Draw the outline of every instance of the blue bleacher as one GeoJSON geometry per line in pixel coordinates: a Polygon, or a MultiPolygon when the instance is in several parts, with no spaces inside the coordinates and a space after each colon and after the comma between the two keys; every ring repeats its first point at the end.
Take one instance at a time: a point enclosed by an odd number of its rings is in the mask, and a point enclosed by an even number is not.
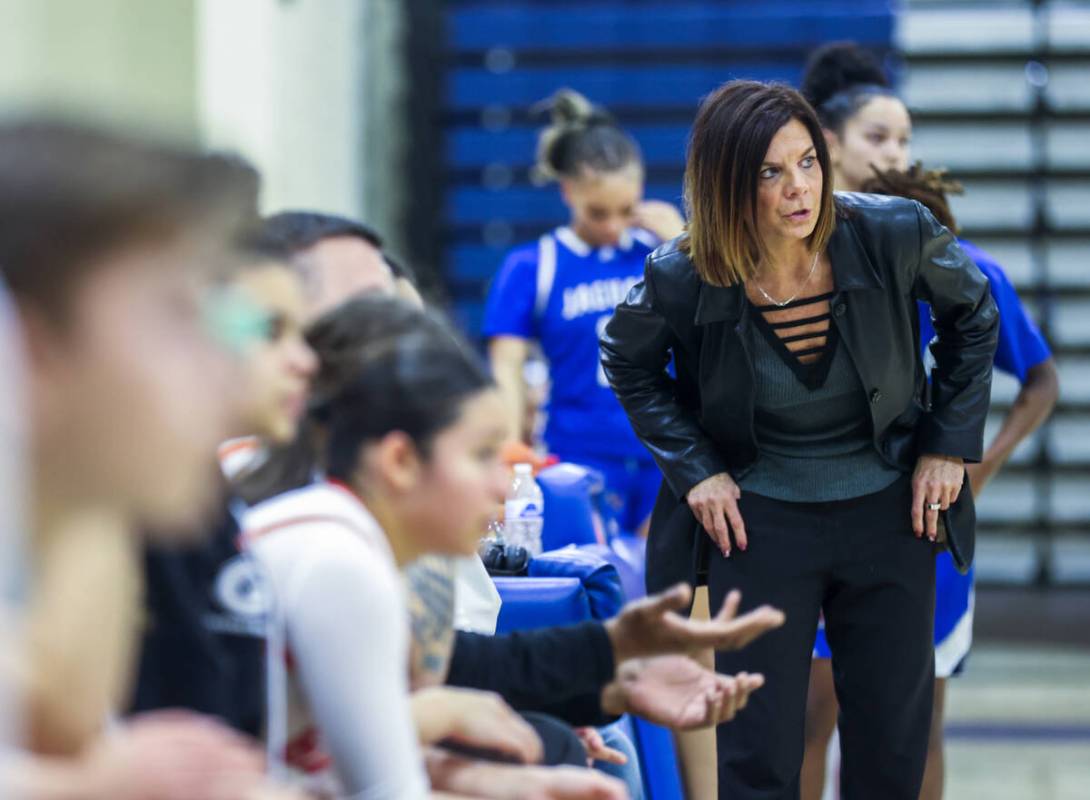
{"type": "Polygon", "coordinates": [[[501,3],[453,3],[449,26],[450,47],[455,50],[481,50],[497,46],[530,50],[605,49],[625,51],[670,48],[741,48],[791,46],[844,38],[844,28],[852,28],[851,38],[867,43],[887,43],[890,37],[890,3],[871,0],[828,2],[782,1],[775,4],[759,4],[744,0],[732,2],[520,2],[514,1],[501,3]]]}
{"type": "Polygon", "coordinates": [[[505,254],[505,248],[478,244],[466,244],[464,245],[454,245],[448,249],[447,272],[448,281],[469,281],[478,285],[491,279],[505,254]]]}
{"type": "MultiPolygon", "coordinates": [[[[532,165],[538,132],[536,126],[520,125],[495,131],[485,130],[477,126],[459,126],[448,131],[446,157],[451,169],[480,168],[499,162],[514,168],[527,168],[532,165]]],[[[688,123],[654,125],[642,124],[627,126],[628,130],[640,144],[647,166],[677,167],[684,157],[689,131],[688,123]]]]}
{"type": "Polygon", "coordinates": [[[559,86],[571,87],[607,107],[646,105],[662,107],[679,106],[695,110],[700,99],[728,79],[760,75],[762,79],[796,82],[801,74],[801,64],[772,64],[753,62],[722,67],[716,66],[627,65],[611,67],[530,67],[497,74],[484,68],[458,70],[449,79],[448,104],[455,109],[480,108],[482,98],[488,98],[489,104],[522,107],[529,106],[552,94],[559,86]]]}
{"type": "MultiPolygon", "coordinates": [[[[534,187],[518,186],[499,191],[475,186],[460,186],[448,194],[447,205],[448,220],[455,224],[472,223],[483,223],[502,217],[505,221],[514,223],[531,222],[546,222],[550,220],[562,220],[565,209],[556,190],[544,191],[534,187]]],[[[676,203],[680,202],[681,189],[680,185],[658,185],[652,184],[645,187],[645,197],[663,199],[676,203]]]]}

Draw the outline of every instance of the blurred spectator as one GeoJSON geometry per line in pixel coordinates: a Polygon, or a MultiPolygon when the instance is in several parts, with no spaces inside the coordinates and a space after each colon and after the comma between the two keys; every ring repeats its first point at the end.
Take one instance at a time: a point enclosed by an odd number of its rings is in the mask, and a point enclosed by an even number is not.
{"type": "Polygon", "coordinates": [[[367,292],[397,294],[411,301],[422,303],[415,285],[415,277],[407,267],[384,252],[382,237],[368,226],[342,217],[311,211],[285,211],[267,218],[263,224],[264,234],[270,242],[290,253],[305,277],[307,297],[307,318],[313,319],[350,297],[367,292]]]}
{"type": "MultiPolygon", "coordinates": [[[[24,657],[21,621],[26,601],[25,570],[25,530],[24,507],[26,496],[26,420],[23,345],[16,316],[6,291],[0,281],[0,648],[11,662],[16,663],[24,657]]],[[[10,670],[0,670],[0,752],[17,742],[21,707],[19,695],[10,670]]],[[[0,782],[0,794],[4,788],[0,782]]]]}
{"type": "Polygon", "coordinates": [[[253,790],[261,761],[253,750],[211,721],[186,714],[145,721],[95,744],[124,693],[136,627],[139,578],[134,556],[133,523],[139,519],[166,526],[188,522],[206,506],[214,487],[206,460],[226,431],[233,366],[205,323],[214,284],[230,266],[237,235],[254,219],[254,186],[249,174],[227,161],[57,123],[27,122],[0,126],[0,274],[12,293],[25,336],[28,405],[33,409],[29,434],[28,546],[30,557],[27,658],[18,673],[27,712],[27,743],[35,751],[64,757],[55,762],[12,754],[3,764],[20,792],[32,797],[241,797],[253,790]]]}
{"type": "MultiPolygon", "coordinates": [[[[424,304],[415,287],[412,273],[381,250],[382,240],[371,228],[351,220],[317,212],[291,211],[270,216],[262,225],[262,240],[293,256],[293,262],[309,278],[312,302],[308,303],[307,322],[313,322],[322,308],[334,306],[364,294],[397,295],[419,308],[424,304]]],[[[429,554],[406,569],[413,629],[411,668],[412,685],[417,688],[442,683],[452,642],[453,626],[493,633],[501,602],[497,591],[476,555],[464,559],[429,554]]],[[[311,483],[315,476],[309,445],[310,434],[305,430],[296,442],[274,448],[268,463],[238,478],[240,494],[251,502],[311,483]]]]}
{"type": "MultiPolygon", "coordinates": [[[[290,708],[286,731],[271,730],[274,753],[287,752],[288,764],[326,790],[354,795],[378,790],[396,797],[422,797],[428,790],[416,736],[427,746],[452,737],[458,744],[503,752],[522,762],[541,758],[541,745],[531,728],[491,695],[435,688],[410,710],[407,617],[397,571],[428,552],[469,555],[507,482],[497,456],[503,433],[490,380],[452,331],[425,314],[394,303],[375,306],[346,320],[370,327],[375,337],[350,344],[322,320],[335,348],[322,351],[322,368],[311,405],[325,429],[325,481],[279,496],[252,509],[247,518],[248,542],[270,577],[278,600],[276,630],[284,645],[270,648],[274,661],[290,652],[291,684],[304,701],[290,708]],[[414,324],[410,333],[398,332],[398,319],[409,312],[414,324]],[[339,782],[330,784],[332,766],[339,782]]],[[[492,781],[481,781],[473,793],[501,797],[492,781]]],[[[288,687],[273,683],[271,697],[287,697],[288,687]]]]}
{"type": "MultiPolygon", "coordinates": [[[[261,735],[265,726],[265,630],[270,599],[262,578],[247,555],[239,552],[238,502],[222,484],[219,503],[204,521],[208,534],[202,543],[186,546],[150,544],[144,556],[149,620],[142,649],[132,711],[179,707],[210,714],[253,736],[261,735]]],[[[224,336],[232,341],[241,363],[237,409],[230,433],[237,437],[255,437],[262,443],[277,444],[292,440],[305,407],[309,379],[316,361],[302,338],[303,304],[302,281],[282,251],[259,240],[249,244],[220,314],[224,336]]],[[[214,453],[208,452],[205,469],[218,470],[214,453]]],[[[260,459],[261,450],[251,449],[251,459],[260,459]]]]}

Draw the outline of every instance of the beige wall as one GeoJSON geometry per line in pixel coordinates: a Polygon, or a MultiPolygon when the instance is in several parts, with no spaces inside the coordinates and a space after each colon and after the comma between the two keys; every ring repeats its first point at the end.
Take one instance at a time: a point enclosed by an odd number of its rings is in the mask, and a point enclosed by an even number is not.
{"type": "Polygon", "coordinates": [[[403,190],[399,172],[403,157],[396,113],[404,90],[397,60],[393,57],[400,34],[401,0],[0,0],[0,116],[25,108],[58,110],[82,117],[150,130],[157,134],[237,152],[255,163],[264,175],[263,209],[307,208],[366,218],[386,232],[394,229],[403,190]]]}
{"type": "Polygon", "coordinates": [[[303,207],[358,217],[362,213],[363,67],[366,0],[199,0],[197,18],[199,116],[204,139],[210,146],[237,150],[258,165],[265,177],[262,201],[266,211],[303,207]]]}
{"type": "Polygon", "coordinates": [[[193,139],[198,134],[194,0],[0,0],[0,114],[27,108],[58,110],[112,123],[135,124],[176,138],[193,139]]]}

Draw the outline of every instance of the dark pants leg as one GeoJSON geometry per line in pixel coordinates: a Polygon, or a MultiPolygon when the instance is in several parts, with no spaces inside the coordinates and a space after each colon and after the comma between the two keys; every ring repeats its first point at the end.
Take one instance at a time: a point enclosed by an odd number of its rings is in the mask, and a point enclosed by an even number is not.
{"type": "Polygon", "coordinates": [[[841,714],[843,766],[842,790],[845,800],[916,800],[926,755],[933,677],[934,554],[931,545],[912,536],[909,520],[911,489],[907,476],[881,492],[849,501],[794,504],[743,493],[739,506],[747,527],[749,550],[724,559],[712,549],[709,565],[709,593],[713,614],[730,588],[741,589],[743,610],[768,602],[785,610],[786,624],[737,653],[717,653],[716,665],[719,672],[763,672],[767,684],[751,698],[749,706],[733,721],[718,728],[719,796],[725,800],[791,800],[798,799],[807,685],[818,611],[823,605],[841,714]]]}
{"type": "Polygon", "coordinates": [[[729,589],[741,590],[743,611],[768,603],[785,611],[786,625],[757,639],[740,652],[716,653],[716,668],[720,673],[761,672],[766,678],[766,685],[751,697],[748,705],[734,720],[718,727],[719,797],[728,800],[790,800],[799,796],[799,774],[803,751],[806,696],[811,657],[820,606],[831,560],[829,539],[818,504],[785,503],[744,493],[740,502],[749,542],[747,551],[733,550],[728,560],[711,547],[708,578],[711,612],[716,613],[729,589]]]}
{"type": "Polygon", "coordinates": [[[544,754],[542,763],[547,766],[555,766],[564,765],[584,767],[587,765],[587,755],[582,743],[572,728],[566,723],[548,715],[536,712],[520,712],[522,717],[535,729],[543,743],[544,754]]]}
{"type": "Polygon", "coordinates": [[[880,493],[843,504],[835,522],[840,548],[824,606],[826,632],[833,658],[834,681],[840,706],[841,788],[843,800],[917,800],[926,761],[934,682],[933,628],[934,608],[934,549],[928,541],[914,538],[909,517],[911,486],[906,478],[880,493]]]}

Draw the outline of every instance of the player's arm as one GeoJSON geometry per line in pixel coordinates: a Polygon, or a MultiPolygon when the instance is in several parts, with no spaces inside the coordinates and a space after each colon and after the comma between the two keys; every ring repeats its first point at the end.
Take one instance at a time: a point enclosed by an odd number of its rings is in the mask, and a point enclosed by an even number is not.
{"type": "Polygon", "coordinates": [[[529,344],[527,339],[510,335],[498,335],[489,340],[489,355],[492,371],[502,397],[507,415],[509,435],[512,439],[522,441],[524,437],[523,424],[526,394],[523,370],[528,354],[529,344]]]}
{"type": "Polygon", "coordinates": [[[978,496],[984,487],[1008,459],[1017,446],[1037,429],[1051,413],[1058,399],[1059,387],[1057,370],[1053,358],[1048,358],[1027,370],[1026,377],[1010,411],[1006,416],[998,433],[988,446],[979,464],[970,464],[966,467],[974,497],[978,496]]]}

